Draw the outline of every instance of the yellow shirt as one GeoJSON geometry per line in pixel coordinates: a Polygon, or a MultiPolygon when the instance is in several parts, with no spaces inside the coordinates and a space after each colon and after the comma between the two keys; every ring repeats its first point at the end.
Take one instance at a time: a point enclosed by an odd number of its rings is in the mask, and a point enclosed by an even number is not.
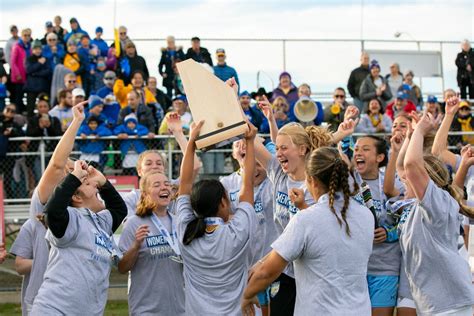
{"type": "MultiPolygon", "coordinates": [[[[113,89],[114,94],[117,100],[121,107],[122,108],[126,107],[128,105],[127,96],[129,92],[133,90],[133,86],[130,84],[126,86],[125,86],[123,81],[122,79],[118,79],[115,83],[113,89]]],[[[145,94],[145,104],[153,103],[157,103],[156,99],[150,90],[146,87],[144,88],[145,94]]]]}

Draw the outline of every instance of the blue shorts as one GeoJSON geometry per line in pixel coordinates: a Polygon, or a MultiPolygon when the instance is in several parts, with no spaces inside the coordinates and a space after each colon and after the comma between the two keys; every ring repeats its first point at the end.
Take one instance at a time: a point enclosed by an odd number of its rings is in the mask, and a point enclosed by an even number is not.
{"type": "Polygon", "coordinates": [[[270,287],[268,287],[268,288],[258,293],[257,296],[258,301],[261,306],[269,305],[270,299],[269,291],[270,287]]]}
{"type": "Polygon", "coordinates": [[[399,278],[398,276],[388,276],[372,275],[368,275],[367,277],[369,293],[371,302],[371,306],[374,308],[381,307],[395,307],[397,304],[397,298],[399,278]]]}

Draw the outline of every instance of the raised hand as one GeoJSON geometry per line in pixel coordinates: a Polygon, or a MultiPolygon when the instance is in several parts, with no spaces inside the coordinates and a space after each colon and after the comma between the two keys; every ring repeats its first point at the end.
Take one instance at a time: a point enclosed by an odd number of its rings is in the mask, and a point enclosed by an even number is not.
{"type": "Polygon", "coordinates": [[[431,131],[436,128],[436,122],[431,113],[425,112],[417,124],[416,129],[421,131],[423,135],[426,135],[431,131]]]}
{"type": "Polygon", "coordinates": [[[237,97],[238,93],[238,85],[234,77],[231,78],[226,81],[226,84],[232,88],[233,88],[234,91],[237,97]]]}
{"type": "Polygon", "coordinates": [[[247,122],[248,126],[248,131],[245,133],[244,138],[247,140],[251,140],[255,139],[256,136],[258,131],[256,127],[251,123],[249,122],[247,122]]]}
{"type": "Polygon", "coordinates": [[[461,163],[470,167],[470,166],[474,165],[474,149],[472,148],[470,144],[468,144],[461,149],[461,156],[462,158],[461,163]]]}
{"type": "Polygon", "coordinates": [[[72,107],[73,117],[73,119],[78,120],[82,122],[85,119],[84,106],[88,104],[88,100],[86,100],[72,107]]]}
{"type": "Polygon", "coordinates": [[[305,197],[304,191],[301,189],[295,188],[293,188],[289,190],[289,197],[291,201],[297,208],[301,210],[306,208],[305,197]]]}
{"type": "Polygon", "coordinates": [[[87,170],[88,174],[88,180],[94,183],[96,183],[99,188],[103,186],[106,182],[107,181],[105,177],[102,173],[92,166],[88,166],[87,170]]]}
{"type": "Polygon", "coordinates": [[[135,233],[135,240],[134,245],[136,249],[140,249],[141,246],[143,242],[150,232],[147,224],[144,225],[140,225],[137,229],[135,233]]]}
{"type": "Polygon", "coordinates": [[[401,131],[397,132],[395,132],[392,136],[390,140],[391,146],[391,150],[393,150],[395,152],[400,152],[402,146],[404,141],[405,137],[401,131]]]}
{"type": "Polygon", "coordinates": [[[204,123],[204,120],[202,120],[198,122],[199,123],[193,122],[191,123],[190,128],[189,141],[195,142],[198,137],[199,137],[200,131],[204,123]]]}
{"type": "Polygon", "coordinates": [[[72,174],[76,177],[82,182],[88,177],[88,166],[86,162],[82,160],[78,160],[74,162],[74,170],[70,173],[72,174]]]}
{"type": "Polygon", "coordinates": [[[182,124],[181,119],[179,114],[175,112],[173,112],[169,114],[171,115],[166,116],[166,120],[168,128],[169,133],[174,135],[176,133],[183,133],[182,124]]]}
{"type": "Polygon", "coordinates": [[[359,110],[356,106],[352,105],[349,105],[346,110],[344,114],[344,121],[351,119],[356,119],[359,115],[359,110]]]}
{"type": "Polygon", "coordinates": [[[341,123],[338,128],[338,132],[342,133],[344,136],[345,137],[346,137],[354,133],[355,128],[357,125],[359,121],[359,118],[355,119],[357,120],[351,119],[350,119],[341,123]]]}
{"type": "Polygon", "coordinates": [[[263,101],[259,101],[258,104],[259,107],[262,111],[265,117],[269,120],[271,119],[273,115],[273,111],[272,106],[266,96],[263,96],[263,101]]]}
{"type": "Polygon", "coordinates": [[[445,113],[451,115],[455,115],[457,112],[459,108],[460,101],[458,97],[456,96],[454,96],[449,98],[446,100],[445,113]]]}

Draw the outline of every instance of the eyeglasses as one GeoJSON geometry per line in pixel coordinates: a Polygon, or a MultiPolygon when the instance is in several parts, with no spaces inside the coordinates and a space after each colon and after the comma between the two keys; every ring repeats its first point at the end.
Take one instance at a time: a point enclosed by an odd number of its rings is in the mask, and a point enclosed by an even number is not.
{"type": "Polygon", "coordinates": [[[120,32],[120,35],[126,35],[128,33],[124,32],[120,32]]]}
{"type": "Polygon", "coordinates": [[[5,108],[6,112],[15,113],[16,113],[16,110],[12,108],[7,108],[9,107],[5,108]]]}
{"type": "Polygon", "coordinates": [[[76,80],[68,80],[68,82],[69,84],[76,83],[76,80]]]}
{"type": "Polygon", "coordinates": [[[345,95],[334,95],[334,98],[345,98],[345,95]]]}
{"type": "Polygon", "coordinates": [[[112,77],[104,77],[104,80],[106,80],[110,81],[116,79],[112,77]]]}

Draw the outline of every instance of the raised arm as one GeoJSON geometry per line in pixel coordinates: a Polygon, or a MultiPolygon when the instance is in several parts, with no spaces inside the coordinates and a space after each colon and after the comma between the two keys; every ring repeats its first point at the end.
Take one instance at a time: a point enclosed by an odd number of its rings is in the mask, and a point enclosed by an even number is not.
{"type": "Polygon", "coordinates": [[[84,101],[73,107],[73,119],[71,123],[57,145],[54,151],[50,161],[44,173],[41,178],[37,187],[39,199],[42,204],[45,204],[55,188],[62,179],[64,178],[66,165],[70,154],[73,148],[76,135],[84,119],[84,106],[89,101],[84,101]]]}
{"type": "Polygon", "coordinates": [[[257,128],[250,123],[248,123],[249,129],[245,135],[246,145],[246,152],[244,162],[244,170],[242,178],[242,186],[240,191],[239,202],[247,202],[253,205],[254,203],[254,188],[255,166],[255,149],[254,140],[257,133],[257,128]]]}
{"type": "Polygon", "coordinates": [[[444,162],[448,164],[454,169],[456,166],[456,155],[448,150],[448,135],[451,125],[459,107],[459,100],[457,97],[453,97],[446,100],[445,116],[436,134],[432,148],[432,154],[440,158],[444,162]]]}
{"type": "Polygon", "coordinates": [[[201,128],[205,121],[201,121],[196,124],[194,121],[191,125],[190,132],[190,137],[185,151],[183,157],[180,170],[180,176],[179,195],[188,195],[191,193],[194,177],[194,171],[193,173],[194,165],[194,157],[196,149],[195,141],[199,135],[201,128]]]}
{"type": "Polygon", "coordinates": [[[334,133],[332,135],[333,139],[333,143],[336,144],[344,138],[353,134],[356,127],[359,121],[359,118],[355,119],[355,120],[351,118],[347,120],[346,120],[339,125],[338,130],[334,133]]]}
{"type": "Polygon", "coordinates": [[[392,136],[390,141],[391,143],[391,147],[390,154],[388,162],[385,173],[383,188],[385,195],[389,198],[400,195],[400,192],[395,188],[396,168],[397,160],[400,153],[401,148],[404,141],[404,137],[401,132],[397,132],[392,136]]]}
{"type": "Polygon", "coordinates": [[[430,113],[425,113],[420,120],[417,125],[411,138],[407,151],[404,164],[407,182],[411,185],[418,200],[422,200],[428,186],[430,178],[424,166],[423,149],[424,136],[433,129],[435,125],[435,121],[430,113]]]}
{"type": "Polygon", "coordinates": [[[467,145],[462,148],[461,155],[462,159],[461,160],[460,165],[455,175],[454,181],[453,181],[455,185],[457,185],[460,189],[464,188],[464,185],[469,168],[474,165],[474,151],[471,147],[471,145],[467,145]]]}
{"type": "Polygon", "coordinates": [[[265,95],[264,97],[263,95],[264,101],[259,101],[258,105],[267,119],[268,121],[270,132],[270,137],[272,142],[276,144],[276,139],[278,132],[278,127],[275,118],[273,114],[272,106],[265,95]]]}

